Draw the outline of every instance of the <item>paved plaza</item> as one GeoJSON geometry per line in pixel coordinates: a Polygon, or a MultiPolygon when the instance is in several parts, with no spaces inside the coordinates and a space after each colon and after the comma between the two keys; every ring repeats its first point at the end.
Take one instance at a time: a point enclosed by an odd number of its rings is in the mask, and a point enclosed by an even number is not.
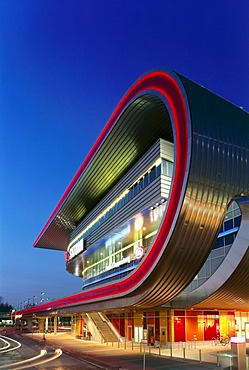
{"type": "Polygon", "coordinates": [[[99,369],[106,370],[150,370],[154,369],[161,370],[166,369],[175,370],[182,369],[187,370],[220,369],[229,370],[232,365],[232,359],[230,356],[230,344],[224,347],[220,346],[196,344],[195,349],[190,346],[185,348],[180,346],[172,350],[164,348],[155,348],[137,344],[127,343],[106,343],[102,344],[92,341],[88,341],[76,338],[68,333],[46,334],[45,341],[42,333],[25,333],[21,334],[31,340],[38,341],[46,347],[60,348],[67,354],[77,358],[83,358],[97,365],[99,369]]]}

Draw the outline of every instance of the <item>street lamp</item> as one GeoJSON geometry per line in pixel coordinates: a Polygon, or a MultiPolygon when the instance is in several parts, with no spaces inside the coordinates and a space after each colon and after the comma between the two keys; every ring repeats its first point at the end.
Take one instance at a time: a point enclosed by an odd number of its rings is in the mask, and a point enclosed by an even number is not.
{"type": "Polygon", "coordinates": [[[15,323],[15,319],[14,321],[15,317],[15,311],[17,310],[13,309],[11,311],[11,324],[14,325],[15,323]]]}
{"type": "Polygon", "coordinates": [[[35,298],[37,298],[34,294],[33,299],[33,307],[35,304],[35,300],[34,302],[35,298]]]}
{"type": "Polygon", "coordinates": [[[42,292],[41,291],[41,296],[40,303],[42,303],[44,299],[41,297],[46,293],[42,292]]]}

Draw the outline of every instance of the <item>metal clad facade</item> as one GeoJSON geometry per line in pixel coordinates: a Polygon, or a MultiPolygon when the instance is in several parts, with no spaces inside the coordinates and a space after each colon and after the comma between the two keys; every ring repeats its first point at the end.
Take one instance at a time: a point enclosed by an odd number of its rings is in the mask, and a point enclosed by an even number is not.
{"type": "MultiPolygon", "coordinates": [[[[81,221],[109,192],[141,158],[156,140],[160,138],[174,142],[174,171],[167,211],[150,251],[138,268],[129,277],[118,282],[85,292],[72,298],[73,304],[95,304],[100,301],[103,308],[112,306],[119,307],[132,305],[139,307],[154,307],[172,301],[186,288],[203,265],[215,242],[229,204],[234,199],[241,197],[247,202],[242,211],[242,217],[248,220],[249,170],[248,161],[249,145],[249,121],[247,113],[186,78],[172,72],[154,71],[138,80],[121,101],[109,122],[108,131],[104,131],[91,159],[81,171],[70,191],[53,214],[37,239],[34,245],[62,249],[68,244],[71,232],[81,221]]],[[[235,276],[244,279],[246,258],[242,256],[229,279],[235,288],[235,276]]],[[[248,289],[248,278],[240,291],[245,300],[249,304],[248,289]]],[[[63,305],[70,304],[70,297],[56,303],[63,305]]],[[[249,234],[242,236],[248,247],[249,234]]],[[[224,290],[219,297],[226,296],[224,290]]],[[[221,275],[219,280],[225,284],[221,275]]],[[[242,235],[239,229],[238,236],[242,235]]]]}

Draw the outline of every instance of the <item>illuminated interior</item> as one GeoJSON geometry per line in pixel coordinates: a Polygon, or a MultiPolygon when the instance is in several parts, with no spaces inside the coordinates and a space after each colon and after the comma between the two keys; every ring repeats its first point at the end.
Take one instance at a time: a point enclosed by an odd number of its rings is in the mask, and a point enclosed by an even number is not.
{"type": "Polygon", "coordinates": [[[110,280],[122,278],[133,270],[143,258],[152,242],[157,231],[163,216],[166,204],[164,198],[157,206],[147,209],[133,217],[119,228],[116,229],[101,240],[95,245],[83,253],[83,287],[98,283],[104,280],[110,280]],[[142,252],[137,250],[141,248],[142,252]],[[138,252],[142,253],[137,256],[138,252]]]}
{"type": "MultiPolygon", "coordinates": [[[[83,221],[77,234],[77,230],[70,243],[66,255],[67,269],[70,273],[83,278],[83,289],[103,283],[121,279],[134,270],[146,254],[159,228],[165,211],[170,189],[173,172],[173,144],[160,139],[157,145],[149,149],[149,155],[155,155],[156,147],[159,152],[167,147],[169,158],[159,157],[146,168],[143,163],[144,171],[130,181],[130,184],[119,193],[116,192],[116,188],[110,190],[109,205],[103,200],[105,207],[98,206],[101,211],[92,210],[94,217],[89,214],[89,222],[83,221]],[[134,201],[139,205],[134,208],[134,201]],[[167,183],[167,190],[163,189],[167,183]],[[96,239],[95,235],[101,235],[96,239]]],[[[141,167],[142,158],[131,170],[128,178],[137,173],[137,167],[141,167]]]]}
{"type": "Polygon", "coordinates": [[[173,172],[173,163],[168,161],[162,160],[160,157],[155,163],[130,186],[126,189],[102,212],[89,224],[71,241],[68,248],[68,252],[77,243],[79,239],[85,237],[97,228],[100,224],[104,222],[114,213],[121,207],[130,200],[142,189],[154,180],[161,172],[161,163],[163,173],[171,177],[173,172]]]}

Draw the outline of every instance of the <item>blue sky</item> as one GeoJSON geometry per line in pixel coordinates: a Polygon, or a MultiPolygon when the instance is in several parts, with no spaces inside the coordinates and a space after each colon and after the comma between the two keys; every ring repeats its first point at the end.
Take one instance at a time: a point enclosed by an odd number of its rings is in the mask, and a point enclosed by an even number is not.
{"type": "Polygon", "coordinates": [[[16,305],[37,295],[36,301],[40,299],[40,292],[45,292],[44,299],[53,299],[80,292],[82,281],[66,272],[64,254],[60,252],[33,248],[33,243],[121,98],[133,83],[143,74],[151,69],[163,67],[177,71],[249,112],[249,2],[245,0],[236,1],[228,0],[81,0],[0,0],[0,207],[0,294],[9,304],[16,305]]]}

